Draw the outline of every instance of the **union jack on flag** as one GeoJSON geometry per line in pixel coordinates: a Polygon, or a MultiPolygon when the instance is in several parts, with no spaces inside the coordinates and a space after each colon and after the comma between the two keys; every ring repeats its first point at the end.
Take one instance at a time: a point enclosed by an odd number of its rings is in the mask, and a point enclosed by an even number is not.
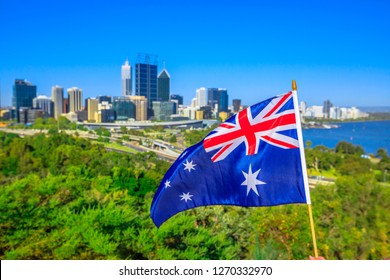
{"type": "Polygon", "coordinates": [[[264,141],[272,145],[285,149],[298,148],[298,140],[292,137],[279,133],[287,130],[296,129],[296,121],[294,109],[279,111],[287,102],[292,99],[292,92],[273,99],[257,116],[253,116],[251,108],[247,108],[235,115],[234,122],[226,122],[222,124],[211,134],[204,139],[204,147],[207,152],[219,150],[212,158],[213,162],[222,160],[241,144],[245,142],[246,151],[246,155],[254,155],[258,152],[260,141],[264,141]]]}
{"type": "Polygon", "coordinates": [[[249,107],[233,116],[211,132],[199,143],[186,149],[173,164],[167,172],[155,194],[151,207],[151,218],[158,227],[169,218],[180,212],[196,207],[210,205],[234,205],[246,207],[272,206],[281,204],[302,203],[310,204],[310,200],[300,125],[299,111],[297,107],[296,91],[271,98],[249,107]]]}

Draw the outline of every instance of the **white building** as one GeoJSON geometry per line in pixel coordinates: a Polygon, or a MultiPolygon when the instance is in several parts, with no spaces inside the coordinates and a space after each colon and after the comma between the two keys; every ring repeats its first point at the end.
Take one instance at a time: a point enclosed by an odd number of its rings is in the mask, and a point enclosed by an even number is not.
{"type": "Polygon", "coordinates": [[[126,59],[125,63],[122,66],[121,70],[122,86],[122,96],[128,96],[132,95],[132,68],[130,64],[129,66],[129,61],[126,59]]]}
{"type": "Polygon", "coordinates": [[[198,102],[196,97],[192,99],[191,103],[191,107],[195,107],[193,108],[197,107],[198,102]]]}
{"type": "Polygon", "coordinates": [[[202,87],[196,90],[196,96],[197,102],[196,107],[200,107],[199,108],[207,105],[207,89],[203,87],[202,87]]]}
{"type": "Polygon", "coordinates": [[[329,110],[329,118],[332,119],[341,119],[341,112],[339,107],[331,107],[329,110]]]}
{"type": "MultiPolygon", "coordinates": [[[[370,116],[368,114],[359,110],[358,108],[354,107],[337,107],[333,105],[329,107],[329,112],[327,113],[323,111],[323,106],[313,106],[307,107],[305,112],[303,115],[308,118],[327,118],[340,120],[353,119],[361,118],[370,116]]],[[[302,103],[300,107],[301,112],[303,112],[302,105],[302,103]]]]}
{"type": "Polygon", "coordinates": [[[53,117],[54,115],[54,104],[50,97],[44,96],[45,95],[40,95],[33,99],[33,108],[36,109],[41,109],[45,112],[47,117],[53,117]]]}
{"type": "Polygon", "coordinates": [[[340,119],[347,119],[348,117],[348,108],[344,107],[341,107],[340,110],[340,119]]]}
{"type": "Polygon", "coordinates": [[[322,118],[324,117],[323,110],[323,106],[311,106],[307,108],[304,116],[310,118],[322,118]]]}
{"type": "Polygon", "coordinates": [[[52,87],[52,94],[51,98],[54,103],[54,118],[57,119],[60,117],[63,112],[63,88],[57,85],[52,87]]]}
{"type": "Polygon", "coordinates": [[[189,118],[191,120],[195,120],[196,118],[196,113],[197,109],[194,107],[182,107],[180,108],[179,109],[179,115],[185,117],[189,118]]]}
{"type": "Polygon", "coordinates": [[[82,110],[82,89],[78,89],[77,87],[73,87],[68,89],[67,90],[68,94],[68,98],[69,112],[73,112],[74,113],[82,110]]]}
{"type": "Polygon", "coordinates": [[[305,115],[306,111],[306,102],[302,101],[301,100],[299,108],[300,110],[301,115],[305,115]]]}

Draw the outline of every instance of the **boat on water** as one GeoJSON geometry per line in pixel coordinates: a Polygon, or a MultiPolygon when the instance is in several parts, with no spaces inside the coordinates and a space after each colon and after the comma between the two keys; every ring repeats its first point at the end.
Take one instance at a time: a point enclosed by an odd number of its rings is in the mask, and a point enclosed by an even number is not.
{"type": "Polygon", "coordinates": [[[333,124],[322,124],[322,127],[326,129],[337,128],[339,128],[339,125],[333,124]]]}
{"type": "Polygon", "coordinates": [[[318,129],[326,129],[339,128],[339,125],[335,124],[326,124],[314,122],[311,122],[307,123],[303,123],[302,126],[303,129],[317,128],[318,129]]]}

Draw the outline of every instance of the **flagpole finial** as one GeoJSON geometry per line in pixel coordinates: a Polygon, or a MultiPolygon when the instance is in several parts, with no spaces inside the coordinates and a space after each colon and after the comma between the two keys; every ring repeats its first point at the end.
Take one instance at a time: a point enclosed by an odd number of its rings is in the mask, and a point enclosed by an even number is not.
{"type": "Polygon", "coordinates": [[[292,80],[292,89],[293,91],[297,91],[297,87],[296,82],[295,80],[292,80]]]}

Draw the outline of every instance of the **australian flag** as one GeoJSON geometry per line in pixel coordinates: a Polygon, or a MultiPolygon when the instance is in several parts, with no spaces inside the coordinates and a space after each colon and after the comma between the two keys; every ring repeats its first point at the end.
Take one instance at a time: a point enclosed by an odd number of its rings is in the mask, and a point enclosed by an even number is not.
{"type": "Polygon", "coordinates": [[[298,203],[305,203],[310,204],[310,198],[308,186],[299,116],[297,105],[296,92],[290,92],[266,100],[247,108],[233,116],[212,131],[199,143],[186,149],[173,164],[165,175],[154,197],[151,207],[151,217],[157,227],[174,215],[185,210],[201,206],[214,205],[233,205],[247,207],[272,206],[276,205],[298,203]]]}

